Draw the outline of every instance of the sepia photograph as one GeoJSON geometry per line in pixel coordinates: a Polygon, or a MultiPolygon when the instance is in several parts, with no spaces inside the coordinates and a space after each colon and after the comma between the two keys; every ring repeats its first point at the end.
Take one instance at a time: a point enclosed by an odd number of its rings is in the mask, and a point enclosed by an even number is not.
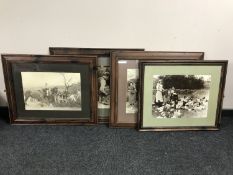
{"type": "Polygon", "coordinates": [[[110,109],[110,70],[109,66],[99,66],[97,70],[98,88],[98,108],[101,109],[110,109]]]}
{"type": "Polygon", "coordinates": [[[53,72],[21,72],[22,81],[25,107],[25,110],[61,110],[68,111],[66,110],[78,111],[82,111],[81,96],[81,80],[80,73],[75,73],[53,72]]]}
{"type": "Polygon", "coordinates": [[[152,115],[156,118],[206,118],[208,109],[209,94],[211,79],[211,75],[153,75],[153,87],[152,96],[153,94],[152,103],[152,115]]]}
{"type": "Polygon", "coordinates": [[[138,94],[139,78],[138,69],[127,69],[127,86],[126,109],[126,113],[128,114],[132,113],[136,113],[138,110],[138,94]]]}

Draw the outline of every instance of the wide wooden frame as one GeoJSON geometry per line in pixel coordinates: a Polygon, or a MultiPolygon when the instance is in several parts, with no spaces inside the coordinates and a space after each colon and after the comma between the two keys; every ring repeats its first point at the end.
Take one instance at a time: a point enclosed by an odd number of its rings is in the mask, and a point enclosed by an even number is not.
{"type": "MultiPolygon", "coordinates": [[[[144,51],[144,49],[138,48],[75,48],[57,47],[50,47],[49,50],[51,55],[93,55],[98,57],[108,57],[110,58],[111,54],[111,52],[118,51],[144,51]]],[[[108,116],[98,116],[98,122],[101,123],[107,123],[109,122],[109,118],[110,112],[108,116]]],[[[110,69],[110,59],[109,60],[109,65],[106,66],[106,65],[103,67],[109,67],[110,69]]],[[[97,106],[97,116],[99,109],[97,104],[97,106]]],[[[97,68],[100,66],[97,62],[97,68]]],[[[98,91],[97,89],[97,92],[99,95],[98,91]]],[[[110,108],[108,109],[110,110],[110,108]]]]}
{"type": "MultiPolygon", "coordinates": [[[[2,55],[2,62],[4,74],[8,103],[10,123],[13,124],[39,124],[62,125],[93,125],[98,123],[96,112],[97,110],[96,91],[96,83],[97,85],[96,76],[96,72],[95,70],[97,62],[97,56],[58,56],[36,55],[20,55],[8,54],[6,55],[2,55]],[[26,64],[24,63],[33,64],[55,64],[61,66],[61,67],[66,64],[73,65],[73,64],[87,67],[84,69],[89,71],[89,75],[87,77],[87,81],[89,81],[90,87],[88,88],[91,90],[85,93],[91,94],[90,95],[89,103],[90,105],[88,110],[90,115],[88,117],[84,116],[75,117],[69,116],[62,118],[51,117],[40,119],[42,118],[38,118],[32,116],[32,118],[18,118],[17,113],[16,96],[14,88],[13,73],[13,64],[26,64]]],[[[54,111],[58,113],[60,111],[54,111]]]]}
{"type": "Polygon", "coordinates": [[[112,80],[111,83],[111,112],[109,125],[110,127],[131,128],[136,128],[136,122],[129,123],[123,122],[118,123],[118,111],[117,113],[118,105],[117,107],[118,100],[117,95],[118,97],[118,81],[120,78],[118,75],[118,61],[121,60],[142,60],[146,61],[159,60],[169,60],[173,59],[182,60],[203,60],[204,58],[204,52],[172,52],[152,51],[119,51],[117,52],[112,52],[111,59],[112,80]]]}
{"type": "Polygon", "coordinates": [[[190,60],[173,60],[165,61],[160,60],[156,61],[139,61],[140,73],[140,92],[139,94],[140,98],[139,102],[138,123],[138,130],[141,131],[178,131],[197,130],[219,130],[222,110],[222,106],[224,94],[225,85],[228,61],[226,60],[210,60],[206,61],[190,60]],[[144,94],[145,66],[154,66],[152,65],[173,66],[190,66],[197,65],[204,66],[202,65],[209,66],[221,66],[221,70],[220,81],[218,89],[217,102],[216,114],[215,118],[215,122],[214,126],[187,126],[159,127],[143,127],[143,114],[144,94]]]}

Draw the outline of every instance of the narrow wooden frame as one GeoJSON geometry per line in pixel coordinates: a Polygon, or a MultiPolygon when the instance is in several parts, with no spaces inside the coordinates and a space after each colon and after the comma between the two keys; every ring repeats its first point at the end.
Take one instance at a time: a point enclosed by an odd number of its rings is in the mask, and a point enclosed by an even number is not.
{"type": "MultiPolygon", "coordinates": [[[[96,93],[96,83],[97,85],[96,76],[96,72],[95,70],[97,62],[97,56],[56,56],[34,55],[9,55],[2,55],[2,61],[8,102],[10,123],[13,124],[39,124],[62,125],[90,125],[97,124],[97,117],[96,112],[97,108],[96,93]],[[66,117],[61,117],[61,112],[58,110],[52,110],[52,113],[49,111],[45,117],[37,117],[33,116],[27,117],[18,117],[18,111],[20,110],[17,105],[19,102],[24,104],[24,100],[16,101],[17,94],[19,94],[24,99],[23,95],[24,95],[22,87],[20,90],[20,93],[16,92],[15,89],[14,78],[15,74],[13,70],[13,66],[18,65],[24,66],[25,64],[37,66],[42,65],[42,66],[47,65],[45,70],[49,70],[44,72],[50,72],[51,66],[55,66],[59,67],[58,71],[69,73],[69,65],[78,66],[81,68],[85,67],[84,71],[87,72],[88,70],[88,75],[84,76],[84,80],[89,82],[89,86],[85,93],[90,97],[86,100],[90,106],[85,107],[87,110],[88,117],[83,115],[83,110],[77,112],[71,110],[71,113],[65,109],[62,115],[66,117]],[[62,70],[65,65],[66,69],[62,70]]],[[[83,70],[76,70],[76,67],[72,69],[72,73],[78,73],[83,70]]],[[[23,87],[22,82],[22,77],[18,80],[21,81],[20,86],[23,87]]],[[[23,109],[25,113],[29,112],[25,109],[23,109]]],[[[81,88],[83,92],[83,87],[81,83],[81,88]]],[[[55,72],[53,69],[51,72],[55,72]]],[[[45,110],[40,110],[43,112],[45,110]]],[[[83,104],[83,96],[82,99],[83,104]]]]}
{"type": "Polygon", "coordinates": [[[118,105],[117,107],[118,101],[118,82],[121,77],[118,76],[118,61],[121,60],[140,60],[148,61],[157,60],[162,60],[160,59],[167,60],[175,59],[180,60],[203,60],[204,58],[204,52],[165,52],[157,51],[159,52],[153,51],[135,51],[137,52],[129,51],[120,51],[116,52],[112,52],[111,59],[111,69],[112,73],[111,90],[111,110],[110,121],[109,126],[112,127],[131,128],[135,128],[137,125],[136,126],[137,120],[135,115],[134,122],[118,122],[118,118],[119,116],[117,111],[118,109],[118,105]]]}
{"type": "MultiPolygon", "coordinates": [[[[144,51],[144,49],[138,48],[133,49],[129,48],[74,48],[56,47],[50,47],[49,50],[51,55],[93,55],[99,57],[97,58],[104,57],[109,57],[109,60],[107,60],[108,63],[103,65],[108,69],[110,69],[110,58],[111,52],[116,51],[144,51]]],[[[98,115],[98,113],[102,113],[101,112],[101,108],[98,108],[98,104],[97,103],[97,108],[98,121],[100,123],[107,123],[109,122],[110,108],[110,106],[107,110],[109,110],[109,114],[104,114],[107,116],[104,116],[98,115]]],[[[98,61],[101,59],[98,59],[97,68],[97,72],[99,67],[102,65],[101,61],[98,61]]],[[[98,95],[99,94],[99,90],[97,90],[98,95]]],[[[98,79],[99,77],[97,77],[97,81],[98,79]]],[[[102,110],[106,110],[106,109],[102,109],[102,110]]],[[[98,72],[97,75],[98,76],[98,72]]],[[[106,59],[105,60],[106,62],[106,59]]]]}
{"type": "MultiPolygon", "coordinates": [[[[224,94],[225,83],[226,79],[227,67],[228,61],[226,60],[210,60],[206,61],[190,60],[171,60],[167,61],[157,60],[159,61],[147,62],[141,61],[139,62],[140,72],[140,95],[139,93],[140,98],[139,102],[140,108],[139,106],[138,121],[138,130],[141,131],[178,131],[197,130],[219,130],[222,110],[222,106],[224,94]],[[144,91],[145,83],[144,85],[145,75],[145,67],[148,66],[195,66],[221,66],[220,76],[220,81],[218,87],[217,104],[215,120],[213,125],[212,126],[208,125],[207,126],[203,125],[199,126],[174,126],[148,127],[144,127],[143,124],[143,115],[144,107],[143,109],[144,99],[144,91]]],[[[213,106],[209,106],[208,109],[209,112],[209,109],[213,106]]],[[[210,81],[215,81],[215,79],[213,80],[210,81]]],[[[212,110],[215,111],[215,109],[212,110]]]]}

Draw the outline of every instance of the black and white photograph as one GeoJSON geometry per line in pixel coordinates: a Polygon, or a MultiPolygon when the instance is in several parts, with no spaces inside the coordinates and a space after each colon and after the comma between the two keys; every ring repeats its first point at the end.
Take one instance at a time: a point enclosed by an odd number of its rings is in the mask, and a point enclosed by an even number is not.
{"type": "Polygon", "coordinates": [[[25,110],[61,110],[68,111],[66,110],[78,111],[82,111],[81,96],[81,78],[80,73],[75,73],[53,72],[21,72],[22,81],[25,107],[25,110]]]}
{"type": "Polygon", "coordinates": [[[130,114],[131,113],[137,113],[138,109],[138,93],[139,73],[138,69],[127,69],[127,91],[126,108],[126,113],[130,114]]]}
{"type": "Polygon", "coordinates": [[[211,75],[153,75],[153,87],[152,96],[153,94],[152,103],[152,115],[156,118],[206,118],[208,109],[209,94],[211,79],[211,75]]]}
{"type": "Polygon", "coordinates": [[[99,66],[97,70],[98,86],[98,108],[101,109],[110,109],[110,70],[109,66],[99,66]]]}

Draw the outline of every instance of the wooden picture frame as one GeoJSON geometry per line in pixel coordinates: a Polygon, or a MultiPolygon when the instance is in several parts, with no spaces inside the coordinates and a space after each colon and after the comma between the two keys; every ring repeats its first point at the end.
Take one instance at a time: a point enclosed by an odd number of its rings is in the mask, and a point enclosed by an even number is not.
{"type": "Polygon", "coordinates": [[[93,56],[56,56],[34,55],[10,55],[2,55],[2,62],[4,74],[7,96],[9,107],[10,124],[41,124],[64,125],[92,125],[97,124],[97,118],[96,111],[97,113],[96,87],[97,83],[96,78],[96,73],[97,57],[93,56]]]}
{"type": "Polygon", "coordinates": [[[226,75],[228,61],[224,60],[207,61],[193,60],[173,60],[165,61],[159,60],[161,61],[146,62],[140,61],[140,99],[139,103],[140,106],[138,116],[138,131],[174,131],[197,130],[219,130],[222,106],[226,75]]]}
{"type": "MultiPolygon", "coordinates": [[[[146,61],[159,60],[163,59],[164,60],[169,60],[173,59],[182,60],[203,60],[204,56],[204,52],[166,52],[144,51],[134,51],[136,52],[130,51],[125,52],[123,51],[116,52],[112,52],[111,61],[112,78],[111,85],[111,108],[110,123],[110,127],[134,128],[136,127],[137,119],[137,113],[133,106],[136,104],[131,106],[130,102],[127,102],[127,100],[130,100],[127,94],[127,82],[129,82],[126,78],[131,76],[130,74],[135,75],[135,71],[133,74],[133,71],[138,70],[138,61],[142,60],[146,61]],[[132,111],[131,109],[132,106],[132,111]]],[[[138,88],[134,88],[136,93],[131,100],[131,101],[136,100],[134,98],[138,98],[137,91],[138,93],[138,88]]],[[[138,82],[139,77],[135,78],[135,77],[131,80],[138,82]]]]}
{"type": "Polygon", "coordinates": [[[111,77],[110,72],[111,74],[110,65],[110,58],[111,52],[116,51],[144,51],[144,49],[130,48],[74,48],[54,47],[50,47],[49,50],[51,55],[93,55],[98,57],[97,68],[97,72],[98,88],[97,93],[98,91],[98,110],[97,108],[98,122],[101,123],[107,123],[109,122],[110,110],[110,79],[111,77]],[[106,83],[105,87],[107,88],[101,88],[105,86],[100,86],[101,82],[106,83]]]}

